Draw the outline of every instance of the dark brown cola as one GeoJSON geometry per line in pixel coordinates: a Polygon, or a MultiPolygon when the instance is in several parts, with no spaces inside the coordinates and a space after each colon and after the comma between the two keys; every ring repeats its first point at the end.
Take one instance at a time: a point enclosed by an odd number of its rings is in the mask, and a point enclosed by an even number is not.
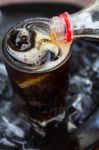
{"type": "MultiPolygon", "coordinates": [[[[24,111],[28,118],[44,126],[48,123],[57,120],[57,121],[61,121],[64,119],[66,106],[65,104],[66,100],[66,94],[68,89],[69,79],[70,57],[71,59],[71,51],[68,47],[68,51],[66,52],[66,56],[65,57],[61,56],[64,55],[62,49],[56,47],[51,43],[50,39],[46,39],[45,36],[41,39],[40,40],[34,32],[34,30],[31,30],[33,24],[35,24],[34,28],[38,29],[40,33],[36,32],[41,36],[41,26],[43,26],[43,30],[47,32],[48,28],[49,20],[47,19],[42,19],[38,18],[40,19],[32,19],[24,21],[25,25],[29,24],[29,33],[27,37],[26,33],[27,35],[27,30],[21,31],[17,29],[23,26],[20,24],[16,26],[9,30],[7,34],[5,36],[3,42],[3,57],[9,77],[10,80],[15,93],[17,98],[17,102],[22,106],[22,110],[24,111]],[[35,53],[37,57],[36,59],[34,54],[33,57],[34,61],[35,59],[35,63],[33,62],[31,54],[35,53]],[[35,48],[38,43],[39,43],[39,50],[38,52],[35,48]],[[8,45],[12,48],[9,53],[10,48],[6,46],[8,45]],[[22,54],[22,61],[20,61],[21,56],[22,54]],[[26,58],[30,58],[28,64],[28,59],[26,58]],[[46,51],[45,47],[48,47],[46,51]],[[44,46],[44,51],[43,52],[43,48],[44,46]],[[53,48],[54,52],[52,50],[53,48]],[[24,54],[25,57],[23,57],[24,54]]],[[[64,43],[63,45],[63,49],[64,47],[64,43]]]]}

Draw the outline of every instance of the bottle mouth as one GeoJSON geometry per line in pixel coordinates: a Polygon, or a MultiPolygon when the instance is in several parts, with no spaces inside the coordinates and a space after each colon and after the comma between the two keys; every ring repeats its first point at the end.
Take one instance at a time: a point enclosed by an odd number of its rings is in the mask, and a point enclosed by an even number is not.
{"type": "Polygon", "coordinates": [[[61,17],[56,16],[52,18],[50,22],[50,34],[53,41],[56,42],[64,41],[65,37],[64,35],[65,31],[65,26],[64,22],[63,22],[61,17]]]}
{"type": "Polygon", "coordinates": [[[58,16],[52,18],[50,24],[50,33],[52,37],[53,40],[57,42],[61,41],[65,41],[67,43],[71,42],[73,38],[73,35],[72,28],[69,15],[66,11],[65,13],[61,14],[58,16]]]}

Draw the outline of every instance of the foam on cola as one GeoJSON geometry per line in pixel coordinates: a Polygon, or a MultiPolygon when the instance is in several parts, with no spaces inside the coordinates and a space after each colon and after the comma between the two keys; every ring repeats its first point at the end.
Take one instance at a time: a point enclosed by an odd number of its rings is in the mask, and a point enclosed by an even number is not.
{"type": "Polygon", "coordinates": [[[32,66],[32,70],[34,66],[34,69],[39,69],[39,71],[45,70],[48,69],[48,70],[56,66],[62,62],[64,60],[68,53],[69,52],[70,44],[65,44],[64,42],[60,43],[53,43],[50,38],[49,31],[49,26],[46,25],[46,29],[45,31],[45,26],[42,24],[39,25],[38,23],[32,24],[26,23],[24,24],[19,26],[13,29],[12,30],[9,35],[7,41],[7,51],[12,58],[16,61],[22,64],[27,67],[28,66],[32,66]]]}

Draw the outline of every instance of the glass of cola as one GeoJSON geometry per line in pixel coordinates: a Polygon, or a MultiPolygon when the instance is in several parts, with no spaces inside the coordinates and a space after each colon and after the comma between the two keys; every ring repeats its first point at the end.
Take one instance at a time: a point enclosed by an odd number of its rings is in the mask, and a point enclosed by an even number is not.
{"type": "Polygon", "coordinates": [[[66,94],[68,89],[69,81],[69,74],[71,55],[71,50],[70,48],[71,44],[66,44],[65,42],[55,43],[51,40],[49,30],[49,24],[50,20],[46,18],[32,18],[34,19],[29,19],[22,22],[16,25],[9,30],[6,34],[3,40],[3,47],[2,52],[3,58],[8,74],[10,80],[14,91],[17,98],[16,99],[18,103],[22,104],[22,108],[29,119],[38,123],[44,126],[48,123],[57,120],[61,121],[64,119],[65,115],[66,103],[65,105],[66,99],[66,94]]]}

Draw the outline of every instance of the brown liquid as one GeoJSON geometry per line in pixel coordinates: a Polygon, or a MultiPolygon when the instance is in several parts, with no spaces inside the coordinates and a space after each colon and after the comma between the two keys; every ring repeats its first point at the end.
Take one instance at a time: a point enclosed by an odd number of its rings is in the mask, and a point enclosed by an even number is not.
{"type": "MultiPolygon", "coordinates": [[[[23,108],[33,120],[36,120],[41,122],[46,121],[55,117],[61,114],[65,111],[65,107],[66,93],[68,88],[69,76],[69,64],[70,58],[64,65],[57,69],[47,73],[38,73],[40,74],[27,73],[20,71],[12,67],[8,64],[5,62],[9,77],[12,84],[14,90],[17,95],[24,101],[24,105],[23,108]]],[[[22,103],[21,100],[20,103],[22,103]]]]}

